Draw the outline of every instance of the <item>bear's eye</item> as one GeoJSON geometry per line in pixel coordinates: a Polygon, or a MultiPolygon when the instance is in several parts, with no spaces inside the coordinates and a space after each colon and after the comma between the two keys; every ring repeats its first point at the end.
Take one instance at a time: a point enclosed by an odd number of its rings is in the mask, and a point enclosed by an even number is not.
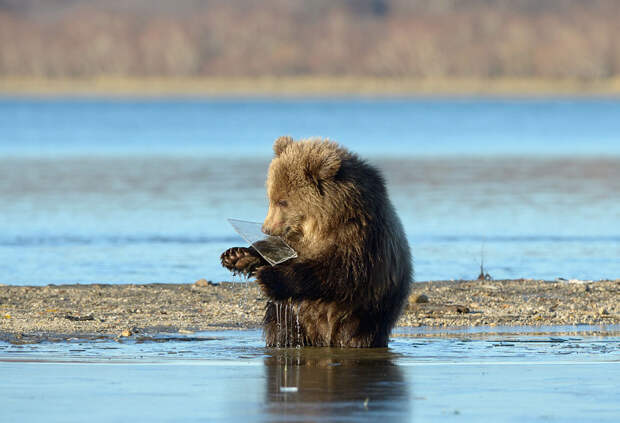
{"type": "Polygon", "coordinates": [[[285,200],[279,200],[277,203],[278,206],[282,207],[286,207],[288,206],[288,202],[285,200]]]}

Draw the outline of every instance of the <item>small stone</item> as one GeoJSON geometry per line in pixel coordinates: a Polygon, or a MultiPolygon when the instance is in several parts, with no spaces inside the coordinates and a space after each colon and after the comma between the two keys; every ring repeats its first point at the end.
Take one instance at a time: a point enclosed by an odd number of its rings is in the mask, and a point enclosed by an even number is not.
{"type": "Polygon", "coordinates": [[[469,311],[470,311],[468,307],[460,305],[456,305],[455,307],[455,311],[459,313],[469,313],[469,311]]]}
{"type": "Polygon", "coordinates": [[[601,308],[599,311],[600,314],[604,315],[608,315],[609,313],[609,311],[605,308],[601,308]]]}
{"type": "Polygon", "coordinates": [[[71,321],[79,322],[84,321],[90,321],[94,320],[94,318],[92,314],[81,316],[80,316],[68,314],[64,316],[66,317],[65,318],[71,321]]]}
{"type": "Polygon", "coordinates": [[[131,330],[127,329],[126,329],[121,332],[121,337],[130,337],[132,334],[131,330]]]}
{"type": "Polygon", "coordinates": [[[178,333],[183,334],[194,334],[195,332],[190,330],[184,329],[180,329],[179,328],[178,333]]]}
{"type": "Polygon", "coordinates": [[[215,286],[218,284],[215,284],[211,281],[205,280],[207,279],[200,279],[194,283],[194,286],[200,287],[215,286]]]}
{"type": "Polygon", "coordinates": [[[416,296],[414,300],[415,303],[429,303],[429,299],[427,295],[423,294],[420,294],[416,296]]]}

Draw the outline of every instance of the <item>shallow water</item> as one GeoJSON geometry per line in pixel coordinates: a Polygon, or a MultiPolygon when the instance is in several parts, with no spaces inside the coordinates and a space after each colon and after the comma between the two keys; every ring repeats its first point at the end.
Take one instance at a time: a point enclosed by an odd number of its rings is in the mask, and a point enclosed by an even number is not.
{"type": "MultiPolygon", "coordinates": [[[[0,160],[0,279],[0,283],[19,284],[192,282],[201,278],[217,281],[230,279],[231,274],[220,266],[219,256],[227,247],[247,245],[225,221],[230,216],[262,221],[267,211],[264,182],[268,160],[225,161],[202,158],[149,158],[31,159],[0,160]]],[[[580,160],[506,159],[480,160],[474,163],[457,159],[402,159],[374,160],[386,175],[391,196],[402,220],[413,252],[417,280],[466,279],[477,278],[482,256],[486,271],[496,279],[528,277],[546,279],[562,278],[596,279],[620,277],[620,160],[602,159],[580,160]]]]}
{"type": "Polygon", "coordinates": [[[230,279],[230,274],[219,266],[219,254],[229,246],[245,244],[225,221],[230,217],[261,222],[267,211],[264,182],[273,140],[284,133],[299,137],[322,135],[338,140],[377,165],[386,176],[391,197],[402,220],[414,254],[417,280],[477,278],[482,256],[487,271],[493,278],[591,279],[620,278],[620,99],[442,99],[384,99],[190,100],[0,99],[0,284],[186,282],[230,279]]]}
{"type": "Polygon", "coordinates": [[[388,349],[329,349],[325,348],[275,349],[265,348],[259,331],[227,331],[128,339],[121,341],[76,339],[68,342],[44,342],[27,345],[0,344],[0,371],[7,383],[0,385],[0,404],[5,421],[82,421],[86,415],[93,421],[135,420],[140,421],[375,421],[380,418],[396,421],[482,421],[488,419],[507,421],[617,421],[620,395],[616,385],[620,374],[620,326],[592,327],[577,326],[548,328],[477,328],[473,330],[401,330],[394,334],[388,349]]]}

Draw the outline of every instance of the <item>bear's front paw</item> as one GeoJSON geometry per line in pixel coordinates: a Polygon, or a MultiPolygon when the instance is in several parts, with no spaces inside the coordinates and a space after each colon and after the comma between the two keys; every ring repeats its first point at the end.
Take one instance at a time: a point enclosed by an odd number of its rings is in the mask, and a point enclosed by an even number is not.
{"type": "Polygon", "coordinates": [[[233,274],[242,274],[246,276],[253,276],[258,268],[264,265],[263,260],[253,249],[242,247],[233,247],[225,251],[221,256],[221,260],[222,266],[233,272],[233,274]]]}

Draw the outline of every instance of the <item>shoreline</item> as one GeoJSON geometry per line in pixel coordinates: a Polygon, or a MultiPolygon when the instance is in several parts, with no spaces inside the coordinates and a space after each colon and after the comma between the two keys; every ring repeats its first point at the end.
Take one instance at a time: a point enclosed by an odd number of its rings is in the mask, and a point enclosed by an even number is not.
{"type": "MultiPolygon", "coordinates": [[[[0,340],[16,343],[29,343],[43,341],[64,341],[73,338],[118,338],[158,334],[188,334],[211,330],[260,328],[265,301],[256,284],[225,282],[215,284],[203,279],[193,284],[137,284],[115,285],[109,284],[26,286],[0,285],[0,340]]],[[[418,282],[413,284],[409,302],[396,327],[460,328],[486,326],[548,326],[581,325],[605,326],[620,324],[620,280],[586,281],[548,281],[520,279],[497,281],[446,281],[418,282]]]]}
{"type": "Polygon", "coordinates": [[[478,79],[474,78],[389,78],[310,76],[286,77],[131,77],[102,76],[86,78],[53,78],[10,76],[0,76],[0,96],[37,97],[51,98],[68,96],[112,98],[125,96],[150,98],[165,97],[293,97],[298,96],[321,97],[367,97],[464,96],[502,96],[523,97],[556,96],[594,96],[613,97],[620,96],[620,78],[595,80],[565,79],[517,78],[478,79]]]}

